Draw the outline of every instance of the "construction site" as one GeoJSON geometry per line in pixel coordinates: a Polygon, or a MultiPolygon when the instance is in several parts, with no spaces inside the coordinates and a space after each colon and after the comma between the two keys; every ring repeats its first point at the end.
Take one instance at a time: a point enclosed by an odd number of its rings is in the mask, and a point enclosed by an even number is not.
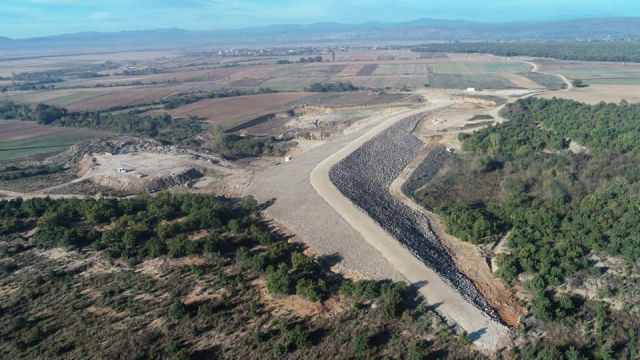
{"type": "MultiPolygon", "coordinates": [[[[416,288],[418,292],[453,329],[466,335],[485,354],[514,345],[514,333],[528,313],[523,304],[527,296],[512,290],[496,275],[498,254],[504,253],[504,238],[478,247],[449,234],[437,214],[417,203],[413,194],[440,173],[449,156],[462,152],[461,135],[505,122],[502,111],[510,103],[531,97],[572,97],[576,90],[565,75],[543,72],[533,59],[474,55],[451,55],[446,59],[410,58],[411,52],[378,51],[370,53],[332,54],[328,63],[290,67],[265,64],[213,69],[206,80],[181,82],[182,89],[162,89],[177,93],[195,84],[201,87],[235,84],[266,83],[283,91],[276,94],[255,94],[196,100],[168,111],[175,118],[194,118],[210,126],[195,137],[194,147],[187,143],[173,144],[150,137],[99,132],[91,133],[75,144],[41,145],[48,150],[0,160],[0,197],[5,200],[47,197],[55,199],[128,197],[162,192],[208,194],[231,198],[254,197],[262,208],[262,215],[278,227],[290,232],[316,256],[338,258],[328,266],[346,278],[405,281],[416,288]],[[346,94],[306,92],[290,80],[302,72],[319,77],[352,81],[361,89],[346,94]],[[223,140],[247,141],[268,139],[258,156],[226,156],[216,150],[223,140]],[[465,84],[479,63],[500,70],[465,84]],[[36,168],[43,173],[19,177],[17,173],[36,168]]],[[[74,98],[69,108],[101,110],[110,93],[97,96],[73,95],[71,87],[43,101],[55,104],[74,98]]],[[[146,99],[132,108],[149,117],[166,113],[167,107],[146,99]]],[[[28,122],[0,124],[12,129],[15,152],[22,148],[18,143],[31,136],[14,129],[28,122]]],[[[13,100],[27,100],[36,93],[11,94],[13,100]]],[[[187,71],[186,59],[177,57],[170,61],[182,63],[179,73],[187,71]]],[[[148,75],[159,81],[169,75],[148,75]]],[[[45,130],[31,121],[30,129],[45,130]]],[[[109,106],[132,104],[110,102],[109,106]]]]}

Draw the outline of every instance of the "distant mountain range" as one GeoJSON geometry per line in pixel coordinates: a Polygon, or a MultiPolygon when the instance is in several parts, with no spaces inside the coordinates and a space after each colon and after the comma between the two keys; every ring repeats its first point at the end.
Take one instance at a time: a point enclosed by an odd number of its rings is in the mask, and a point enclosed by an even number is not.
{"type": "Polygon", "coordinates": [[[640,39],[640,16],[627,18],[595,18],[558,21],[505,23],[493,24],[466,21],[423,19],[398,23],[370,22],[361,24],[319,23],[304,25],[287,24],[232,30],[195,31],[172,28],[153,30],[116,32],[110,33],[88,32],[24,39],[11,39],[0,36],[0,49],[7,50],[86,50],[84,51],[135,49],[155,49],[162,48],[171,49],[205,47],[293,45],[319,45],[359,43],[374,44],[390,44],[396,42],[473,41],[540,41],[612,39],[640,39]]]}

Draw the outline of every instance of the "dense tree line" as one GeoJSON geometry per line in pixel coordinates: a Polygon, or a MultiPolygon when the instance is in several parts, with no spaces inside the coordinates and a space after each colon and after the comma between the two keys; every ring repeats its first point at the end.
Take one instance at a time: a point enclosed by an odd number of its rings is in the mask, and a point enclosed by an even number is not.
{"type": "Polygon", "coordinates": [[[514,249],[513,256],[504,259],[500,274],[510,282],[521,272],[537,274],[542,280],[543,288],[547,285],[558,286],[565,277],[586,265],[586,255],[593,251],[601,251],[633,261],[640,256],[639,224],[633,220],[640,215],[640,172],[636,165],[640,155],[640,105],[608,104],[588,105],[569,100],[528,98],[507,106],[506,115],[511,121],[462,136],[465,150],[475,154],[480,172],[501,171],[502,179],[500,199],[487,199],[473,209],[462,207],[456,211],[442,212],[452,232],[468,231],[470,225],[479,218],[495,223],[494,229],[500,229],[500,224],[508,224],[511,231],[509,245],[514,249]],[[587,147],[589,153],[573,153],[567,149],[571,140],[587,147]],[[486,216],[481,209],[489,209],[490,216],[486,216]],[[457,223],[460,218],[468,220],[457,223]]]}
{"type": "Polygon", "coordinates": [[[64,81],[62,77],[64,75],[64,71],[52,71],[48,72],[33,72],[15,73],[10,77],[4,79],[7,80],[12,80],[15,82],[23,82],[39,84],[44,84],[60,82],[64,81]]]}
{"type": "MultiPolygon", "coordinates": [[[[143,115],[137,110],[114,112],[84,112],[70,113],[66,109],[44,104],[33,105],[8,102],[0,104],[0,119],[13,119],[27,121],[35,121],[43,125],[50,125],[68,127],[81,127],[150,137],[169,143],[181,143],[203,145],[194,139],[205,131],[205,124],[200,120],[194,117],[180,118],[174,119],[169,114],[155,115],[143,115]]],[[[230,159],[268,155],[273,156],[281,156],[285,154],[289,143],[269,136],[250,137],[227,133],[218,125],[213,127],[213,141],[211,150],[230,159]]]]}
{"type": "Polygon", "coordinates": [[[360,89],[356,87],[351,83],[349,82],[344,82],[338,81],[340,82],[320,83],[314,83],[309,86],[305,88],[305,91],[312,92],[341,92],[356,91],[360,89]]]}
{"type": "Polygon", "coordinates": [[[35,121],[42,125],[51,125],[67,127],[79,127],[132,134],[152,137],[162,141],[173,142],[181,142],[189,140],[203,131],[203,125],[201,121],[192,117],[175,119],[166,114],[156,116],[142,115],[137,111],[121,112],[80,112],[72,113],[63,108],[42,104],[33,105],[8,102],[0,104],[0,119],[14,119],[26,121],[35,121]]]}
{"type": "Polygon", "coordinates": [[[205,99],[210,99],[232,97],[263,94],[277,93],[279,91],[269,88],[259,88],[256,90],[225,90],[212,91],[203,94],[199,93],[178,95],[159,100],[158,103],[164,104],[164,108],[168,110],[174,109],[184,105],[193,103],[205,99]]]}
{"type": "Polygon", "coordinates": [[[321,62],[323,61],[323,57],[319,55],[318,56],[308,57],[301,57],[299,60],[300,63],[308,63],[321,62]]]}
{"type": "Polygon", "coordinates": [[[544,57],[566,60],[597,61],[624,62],[640,62],[640,42],[605,41],[576,42],[542,42],[464,43],[430,44],[413,47],[412,51],[420,52],[478,53],[491,54],[501,56],[521,56],[544,57]]]}
{"type": "Polygon", "coordinates": [[[11,165],[13,166],[8,166],[1,170],[0,171],[0,180],[11,180],[43,175],[58,173],[64,171],[63,167],[59,165],[41,165],[22,167],[18,167],[11,165]]]}

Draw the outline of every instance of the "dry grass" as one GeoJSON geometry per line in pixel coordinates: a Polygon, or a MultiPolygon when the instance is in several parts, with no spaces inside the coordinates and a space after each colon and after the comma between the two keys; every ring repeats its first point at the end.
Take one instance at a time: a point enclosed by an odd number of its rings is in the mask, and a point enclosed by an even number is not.
{"type": "Polygon", "coordinates": [[[595,104],[604,101],[608,103],[618,103],[624,99],[631,103],[640,103],[640,85],[606,85],[594,84],[587,87],[575,88],[567,92],[558,92],[551,94],[543,94],[538,96],[542,98],[550,98],[557,97],[570,99],[590,104],[595,104]]]}

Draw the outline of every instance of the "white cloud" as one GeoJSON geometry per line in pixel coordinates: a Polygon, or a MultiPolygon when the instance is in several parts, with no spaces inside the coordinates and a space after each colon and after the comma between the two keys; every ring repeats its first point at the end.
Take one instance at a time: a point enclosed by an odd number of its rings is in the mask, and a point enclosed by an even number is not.
{"type": "Polygon", "coordinates": [[[90,13],[88,17],[90,20],[97,21],[105,20],[109,18],[110,17],[110,13],[105,11],[97,11],[90,13]]]}

